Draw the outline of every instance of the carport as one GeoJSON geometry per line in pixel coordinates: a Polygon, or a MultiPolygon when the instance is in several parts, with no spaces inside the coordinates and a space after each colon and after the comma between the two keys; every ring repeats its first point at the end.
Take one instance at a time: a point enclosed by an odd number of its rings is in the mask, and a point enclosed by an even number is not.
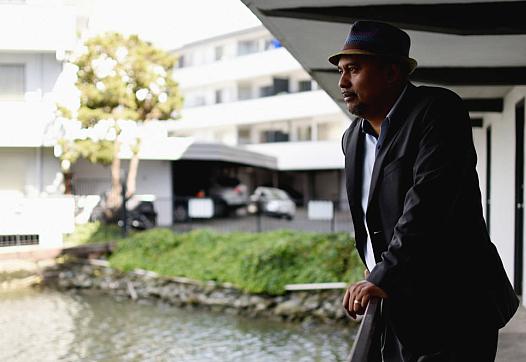
{"type": "Polygon", "coordinates": [[[349,24],[358,18],[388,22],[407,30],[412,40],[411,56],[419,61],[419,66],[412,76],[412,81],[418,84],[440,85],[452,89],[464,99],[472,117],[474,139],[479,159],[478,168],[485,214],[492,238],[502,257],[507,271],[518,294],[522,296],[524,288],[524,181],[524,130],[526,87],[526,1],[458,1],[408,0],[404,1],[382,0],[327,0],[322,2],[315,0],[291,0],[286,2],[275,0],[242,0],[250,9],[296,58],[325,91],[346,111],[337,86],[338,72],[327,60],[328,55],[340,49],[348,32],[349,24]]]}

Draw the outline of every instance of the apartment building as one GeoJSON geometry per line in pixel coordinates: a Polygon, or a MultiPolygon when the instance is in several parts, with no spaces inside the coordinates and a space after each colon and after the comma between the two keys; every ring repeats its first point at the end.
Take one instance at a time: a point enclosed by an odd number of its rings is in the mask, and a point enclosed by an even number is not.
{"type": "Polygon", "coordinates": [[[0,38],[0,112],[4,118],[0,125],[0,162],[2,169],[0,180],[0,253],[12,250],[15,245],[19,249],[30,249],[35,245],[42,247],[58,246],[62,241],[62,233],[73,231],[73,200],[62,196],[62,176],[59,161],[54,155],[52,142],[47,137],[54,119],[54,105],[59,95],[64,55],[67,50],[74,46],[77,23],[77,18],[72,8],[67,6],[56,6],[43,1],[0,1],[0,32],[5,35],[0,38]]]}
{"type": "Polygon", "coordinates": [[[219,143],[241,150],[248,150],[276,158],[276,167],[269,169],[246,167],[238,170],[238,177],[248,184],[251,189],[263,184],[281,187],[305,201],[312,199],[326,199],[345,202],[342,179],[343,159],[340,143],[342,133],[349,123],[349,118],[317,84],[284,47],[264,27],[261,26],[188,44],[174,52],[179,55],[179,68],[175,74],[185,97],[185,104],[181,119],[171,124],[169,128],[170,135],[176,137],[191,137],[202,142],[219,143]]]}

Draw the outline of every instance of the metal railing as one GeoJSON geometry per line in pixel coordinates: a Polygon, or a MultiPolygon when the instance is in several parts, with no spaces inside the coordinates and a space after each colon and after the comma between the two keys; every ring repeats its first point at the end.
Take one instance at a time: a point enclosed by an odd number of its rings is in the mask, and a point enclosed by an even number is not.
{"type": "Polygon", "coordinates": [[[189,212],[188,201],[193,198],[185,197],[177,197],[173,198],[157,198],[155,202],[156,209],[173,210],[173,230],[184,232],[195,229],[204,228],[212,229],[221,232],[263,232],[281,229],[299,230],[313,232],[347,232],[352,233],[354,230],[349,210],[341,210],[340,206],[345,200],[329,201],[334,203],[334,210],[330,218],[313,218],[308,209],[308,203],[297,207],[292,215],[275,213],[259,212],[260,208],[255,211],[250,210],[250,205],[236,209],[216,211],[214,203],[213,218],[192,218],[189,212]]]}
{"type": "Polygon", "coordinates": [[[378,326],[378,322],[380,315],[380,307],[381,299],[377,298],[372,298],[369,302],[357,333],[356,338],[348,359],[349,362],[366,362],[368,358],[371,349],[371,345],[375,331],[378,326]]]}

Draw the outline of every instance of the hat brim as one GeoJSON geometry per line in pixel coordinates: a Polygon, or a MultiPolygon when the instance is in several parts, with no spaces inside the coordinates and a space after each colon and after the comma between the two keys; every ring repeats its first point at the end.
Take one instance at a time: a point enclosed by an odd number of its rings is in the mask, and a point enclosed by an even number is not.
{"type": "MultiPolygon", "coordinates": [[[[348,50],[343,50],[330,56],[328,60],[330,63],[337,66],[340,58],[344,55],[367,55],[380,56],[389,57],[389,55],[381,54],[376,53],[364,50],[356,49],[346,49],[348,50]]],[[[397,58],[407,61],[409,68],[409,75],[416,69],[418,63],[415,59],[407,57],[401,57],[397,56],[397,58]]]]}

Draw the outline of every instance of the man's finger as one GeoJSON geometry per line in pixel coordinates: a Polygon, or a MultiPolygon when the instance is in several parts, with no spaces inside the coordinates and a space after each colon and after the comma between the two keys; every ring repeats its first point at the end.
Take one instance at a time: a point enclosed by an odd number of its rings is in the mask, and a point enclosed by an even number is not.
{"type": "Polygon", "coordinates": [[[344,296],[342,304],[345,310],[346,309],[347,309],[349,301],[350,293],[349,289],[347,289],[344,296]]]}
{"type": "Polygon", "coordinates": [[[368,304],[370,299],[370,295],[369,294],[365,294],[361,299],[361,304],[362,308],[366,308],[368,304]]]}

